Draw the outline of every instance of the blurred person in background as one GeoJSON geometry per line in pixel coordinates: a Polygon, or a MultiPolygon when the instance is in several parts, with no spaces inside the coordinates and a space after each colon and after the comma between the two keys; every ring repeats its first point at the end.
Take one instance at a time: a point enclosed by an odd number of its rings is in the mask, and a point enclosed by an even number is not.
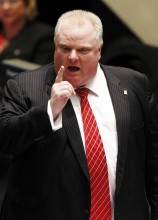
{"type": "Polygon", "coordinates": [[[36,20],[38,13],[37,4],[36,0],[0,0],[0,60],[6,59],[17,58],[42,65],[48,63],[52,61],[54,48],[53,43],[53,28],[47,24],[36,20]]]}

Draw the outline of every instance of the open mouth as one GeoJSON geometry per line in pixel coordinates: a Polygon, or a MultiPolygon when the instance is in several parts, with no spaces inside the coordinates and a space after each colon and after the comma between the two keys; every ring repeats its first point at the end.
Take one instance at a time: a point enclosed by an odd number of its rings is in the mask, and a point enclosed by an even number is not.
{"type": "Polygon", "coordinates": [[[68,69],[70,72],[75,72],[79,70],[81,68],[74,66],[69,66],[68,69]]]}

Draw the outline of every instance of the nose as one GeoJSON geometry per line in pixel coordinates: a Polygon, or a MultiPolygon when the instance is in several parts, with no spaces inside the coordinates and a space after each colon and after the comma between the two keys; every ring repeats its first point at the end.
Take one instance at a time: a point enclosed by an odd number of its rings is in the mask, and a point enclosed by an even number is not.
{"type": "Polygon", "coordinates": [[[74,61],[72,62],[78,61],[78,55],[76,50],[72,50],[69,55],[68,57],[69,61],[74,61]]]}

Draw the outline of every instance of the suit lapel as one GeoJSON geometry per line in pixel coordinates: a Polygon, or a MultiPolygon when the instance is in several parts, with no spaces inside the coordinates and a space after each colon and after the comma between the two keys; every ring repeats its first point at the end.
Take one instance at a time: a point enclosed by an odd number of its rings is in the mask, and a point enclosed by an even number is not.
{"type": "Polygon", "coordinates": [[[68,101],[68,102],[63,111],[63,125],[66,131],[70,141],[72,148],[73,149],[77,159],[82,169],[88,180],[89,180],[89,174],[88,169],[87,162],[84,149],[83,143],[81,137],[79,128],[76,116],[72,106],[71,101],[68,101]]]}
{"type": "Polygon", "coordinates": [[[130,117],[129,107],[128,98],[128,90],[127,86],[123,85],[123,83],[115,76],[113,71],[111,72],[106,71],[106,76],[109,89],[114,109],[116,120],[117,131],[118,137],[118,153],[117,160],[116,179],[116,192],[119,192],[123,177],[125,164],[126,157],[127,153],[128,139],[129,135],[130,117]]]}

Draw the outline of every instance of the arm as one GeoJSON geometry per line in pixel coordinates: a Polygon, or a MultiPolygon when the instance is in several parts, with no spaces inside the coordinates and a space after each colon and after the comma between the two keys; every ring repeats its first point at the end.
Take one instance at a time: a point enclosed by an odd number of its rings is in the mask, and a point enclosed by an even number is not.
{"type": "MultiPolygon", "coordinates": [[[[39,140],[45,139],[53,135],[51,124],[47,109],[48,105],[48,100],[44,91],[41,87],[43,88],[43,83],[40,83],[39,72],[33,72],[31,76],[27,73],[20,74],[20,76],[15,79],[10,79],[7,83],[5,89],[5,95],[3,99],[3,109],[0,115],[0,132],[1,136],[0,141],[0,151],[7,154],[17,154],[22,152],[33,145],[39,140]]],[[[62,81],[62,77],[64,69],[64,67],[61,67],[58,74],[57,74],[55,82],[52,88],[50,99],[50,107],[55,121],[62,110],[65,106],[70,97],[70,96],[74,94],[74,90],[70,84],[66,81],[62,81]]]]}
{"type": "Polygon", "coordinates": [[[147,83],[148,105],[149,114],[146,131],[147,143],[148,143],[147,147],[146,156],[146,191],[148,200],[151,207],[151,219],[153,220],[157,220],[158,218],[158,107],[154,102],[154,95],[151,91],[149,87],[149,84],[147,83]]]}
{"type": "Polygon", "coordinates": [[[51,134],[52,132],[48,114],[47,113],[47,103],[42,105],[36,106],[29,106],[30,102],[29,98],[24,97],[23,93],[20,87],[15,80],[9,80],[5,88],[5,95],[3,99],[3,106],[2,111],[0,114],[0,132],[1,136],[0,141],[0,151],[7,154],[16,154],[20,153],[24,151],[31,146],[38,140],[43,138],[46,136],[51,134]]]}

